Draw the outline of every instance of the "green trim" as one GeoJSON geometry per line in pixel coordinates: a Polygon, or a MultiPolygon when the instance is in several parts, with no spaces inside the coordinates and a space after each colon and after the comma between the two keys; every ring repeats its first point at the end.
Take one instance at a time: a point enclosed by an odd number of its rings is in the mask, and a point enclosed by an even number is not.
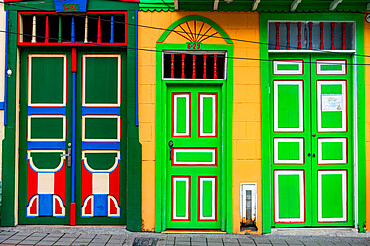
{"type": "MultiPolygon", "coordinates": [[[[8,63],[8,68],[12,70],[14,76],[8,77],[8,91],[7,98],[8,102],[7,107],[7,116],[8,122],[5,128],[5,137],[2,144],[2,195],[1,218],[1,226],[15,226],[15,215],[18,211],[15,212],[15,164],[16,120],[16,107],[17,103],[16,98],[16,85],[17,63],[17,35],[9,35],[8,50],[8,54],[4,54],[9,56],[8,63]]],[[[13,11],[9,11],[9,22],[7,23],[10,33],[17,33],[17,12],[13,11]]]]}
{"type": "MultiPolygon", "coordinates": [[[[167,90],[167,85],[177,83],[189,84],[194,83],[210,83],[222,85],[222,109],[225,113],[223,129],[222,145],[225,149],[222,162],[225,163],[222,167],[222,171],[223,175],[220,182],[223,184],[222,191],[223,199],[221,203],[222,210],[221,217],[222,226],[221,230],[229,233],[233,233],[232,208],[232,118],[233,104],[228,102],[233,102],[233,59],[227,59],[227,79],[215,81],[191,80],[172,80],[162,81],[162,50],[186,50],[185,44],[170,44],[162,43],[171,31],[178,25],[186,21],[195,20],[203,21],[214,27],[224,38],[229,38],[225,32],[217,25],[212,21],[204,17],[196,16],[188,16],[175,21],[162,35],[158,41],[156,48],[157,52],[156,57],[156,123],[155,166],[155,231],[160,232],[166,230],[166,195],[166,153],[167,149],[166,136],[166,130],[162,123],[166,122],[167,90]]],[[[229,39],[229,44],[221,45],[203,44],[200,50],[225,50],[228,57],[233,57],[233,45],[229,39]]]]}
{"type": "Polygon", "coordinates": [[[203,22],[209,25],[215,29],[224,38],[226,43],[229,44],[233,44],[232,40],[230,38],[226,32],[217,24],[213,21],[205,17],[201,16],[194,15],[190,15],[179,19],[173,23],[166,29],[158,40],[157,43],[163,43],[164,41],[171,32],[179,25],[185,22],[194,20],[203,22]]]}
{"type": "MultiPolygon", "coordinates": [[[[263,197],[262,202],[263,224],[262,233],[271,233],[271,168],[269,164],[270,149],[270,138],[269,107],[269,90],[268,86],[269,76],[265,71],[269,71],[268,60],[269,59],[268,46],[263,44],[268,44],[268,20],[302,20],[341,21],[356,21],[356,54],[364,54],[364,23],[363,15],[354,16],[353,14],[341,13],[287,14],[262,14],[260,16],[260,38],[261,46],[260,50],[261,60],[261,100],[262,140],[262,183],[263,197]]],[[[364,66],[357,66],[357,112],[358,132],[357,134],[358,140],[358,210],[359,232],[365,232],[363,224],[366,220],[366,179],[365,132],[365,70],[364,66]]],[[[364,56],[357,56],[356,64],[365,64],[364,56]]]]}
{"type": "MultiPolygon", "coordinates": [[[[127,155],[126,159],[127,163],[127,199],[126,197],[127,207],[126,215],[127,221],[127,230],[132,231],[142,231],[142,153],[142,147],[139,141],[139,130],[136,124],[136,60],[137,58],[135,49],[127,49],[127,92],[126,96],[127,100],[127,144],[127,155]]],[[[127,33],[128,47],[136,47],[136,33],[137,29],[135,25],[135,11],[127,11],[127,33]]]]}

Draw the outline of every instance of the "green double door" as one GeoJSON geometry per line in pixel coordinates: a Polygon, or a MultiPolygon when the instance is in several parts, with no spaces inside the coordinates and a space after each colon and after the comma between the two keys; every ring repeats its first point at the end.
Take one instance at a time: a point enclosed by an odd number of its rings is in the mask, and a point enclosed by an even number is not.
{"type": "Polygon", "coordinates": [[[272,200],[272,227],[293,227],[354,226],[353,207],[354,192],[353,187],[353,157],[352,92],[352,64],[351,56],[340,54],[271,54],[270,87],[270,124],[271,128],[270,151],[272,200]]]}
{"type": "Polygon", "coordinates": [[[19,224],[125,224],[125,163],[121,161],[125,154],[125,108],[123,88],[125,71],[125,53],[108,50],[96,50],[92,51],[79,49],[61,49],[22,50],[20,74],[20,104],[19,203],[19,224]]]}
{"type": "Polygon", "coordinates": [[[166,229],[221,229],[221,217],[223,205],[222,178],[222,151],[221,147],[222,131],[222,123],[221,86],[209,85],[191,84],[187,85],[169,85],[167,94],[166,125],[167,163],[165,180],[166,184],[166,229]]]}

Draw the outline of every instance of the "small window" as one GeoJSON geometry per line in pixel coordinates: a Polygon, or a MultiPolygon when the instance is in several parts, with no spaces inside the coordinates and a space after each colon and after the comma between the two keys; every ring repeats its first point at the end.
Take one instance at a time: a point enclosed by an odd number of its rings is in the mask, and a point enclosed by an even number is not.
{"type": "Polygon", "coordinates": [[[220,79],[226,79],[226,52],[177,52],[173,51],[171,52],[165,52],[163,56],[163,79],[193,79],[200,80],[205,79],[209,80],[220,79]]]}
{"type": "Polygon", "coordinates": [[[355,22],[330,22],[326,21],[318,22],[320,21],[290,22],[280,22],[274,21],[269,23],[269,50],[355,50],[355,39],[354,41],[355,26],[355,22]]]}

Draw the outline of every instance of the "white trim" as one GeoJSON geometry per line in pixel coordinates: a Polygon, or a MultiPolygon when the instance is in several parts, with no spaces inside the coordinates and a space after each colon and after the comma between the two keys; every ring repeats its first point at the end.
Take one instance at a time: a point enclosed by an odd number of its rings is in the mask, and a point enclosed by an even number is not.
{"type": "Polygon", "coordinates": [[[240,220],[247,217],[246,210],[247,210],[246,197],[246,191],[249,190],[251,191],[251,217],[252,220],[257,221],[257,212],[258,214],[257,208],[258,204],[257,203],[257,183],[241,183],[240,190],[240,216],[241,216],[240,220]]]}
{"type": "Polygon", "coordinates": [[[256,11],[261,0],[254,0],[253,4],[252,5],[252,11],[256,11]]]}
{"type": "Polygon", "coordinates": [[[173,195],[172,199],[173,203],[172,205],[173,213],[173,219],[178,220],[188,220],[189,218],[189,212],[188,214],[189,208],[189,198],[190,200],[189,193],[189,188],[190,190],[189,183],[190,179],[189,177],[185,177],[177,178],[175,176],[172,180],[173,184],[173,190],[172,195],[173,195]],[[185,203],[185,215],[184,217],[180,217],[176,215],[176,182],[179,181],[185,181],[186,185],[185,198],[186,196],[185,203]]]}
{"type": "Polygon", "coordinates": [[[108,173],[114,171],[118,165],[120,158],[120,151],[112,150],[83,150],[82,153],[82,157],[83,163],[86,169],[92,173],[108,173]],[[111,167],[109,169],[105,170],[98,170],[94,169],[89,166],[88,161],[86,155],[86,154],[90,153],[116,153],[115,161],[111,167]]]}
{"type": "Polygon", "coordinates": [[[330,81],[322,80],[317,80],[317,124],[318,132],[346,132],[347,130],[347,81],[345,80],[330,81]],[[342,87],[342,94],[334,94],[337,95],[341,95],[342,97],[342,103],[343,107],[342,112],[342,127],[340,128],[323,128],[321,119],[322,105],[321,101],[322,97],[321,90],[321,85],[341,85],[342,87]]]}
{"type": "Polygon", "coordinates": [[[275,222],[281,222],[285,223],[294,222],[299,222],[301,223],[305,221],[305,202],[304,193],[305,195],[304,188],[304,170],[275,170],[274,175],[274,192],[275,214],[275,222]],[[279,185],[278,179],[279,175],[298,175],[299,177],[299,182],[300,188],[299,186],[300,194],[300,217],[298,218],[280,218],[279,213],[279,190],[278,183],[279,185]]]}
{"type": "Polygon", "coordinates": [[[200,112],[199,113],[200,117],[199,122],[199,135],[202,137],[212,137],[216,136],[216,130],[217,118],[216,120],[217,113],[216,109],[217,107],[216,95],[204,94],[200,93],[200,104],[199,108],[200,112]],[[211,98],[212,100],[212,113],[213,111],[212,118],[212,132],[210,133],[204,133],[203,129],[204,117],[204,113],[203,102],[204,98],[211,98]]]}
{"type": "Polygon", "coordinates": [[[45,107],[49,107],[66,106],[67,88],[67,60],[66,55],[62,54],[31,54],[27,56],[29,60],[28,65],[28,93],[28,106],[45,107]],[[61,103],[32,103],[31,97],[32,95],[31,91],[32,85],[31,79],[32,77],[32,58],[35,58],[33,57],[41,58],[39,57],[44,57],[53,58],[60,57],[64,58],[63,79],[63,102],[61,103]]]}
{"type": "Polygon", "coordinates": [[[291,5],[290,11],[293,12],[297,9],[298,5],[300,4],[302,0],[294,0],[291,5]]]}
{"type": "Polygon", "coordinates": [[[33,152],[36,153],[48,153],[46,152],[52,153],[56,153],[65,154],[65,150],[28,150],[27,153],[27,159],[29,160],[29,164],[34,171],[38,173],[55,173],[61,169],[63,167],[65,159],[65,156],[61,156],[60,162],[58,166],[56,168],[52,169],[43,169],[37,168],[33,161],[33,159],[31,155],[33,152]]]}
{"type": "Polygon", "coordinates": [[[120,140],[120,131],[121,125],[120,116],[114,115],[83,115],[82,118],[82,130],[81,128],[82,134],[82,141],[87,142],[119,142],[120,140]],[[114,139],[86,139],[85,124],[85,119],[87,118],[95,118],[99,119],[106,118],[111,118],[111,119],[115,118],[117,121],[117,127],[116,138],[114,139]]]}
{"type": "Polygon", "coordinates": [[[274,138],[274,164],[304,164],[304,138],[274,138]],[[278,152],[279,154],[278,145],[282,142],[295,142],[299,143],[299,159],[297,160],[282,160],[278,159],[278,152]]]}
{"type": "Polygon", "coordinates": [[[274,86],[274,103],[273,107],[274,115],[274,131],[277,132],[303,132],[303,82],[302,80],[292,81],[274,80],[273,82],[274,86]],[[299,124],[298,128],[279,128],[278,125],[278,86],[281,85],[298,85],[298,94],[299,100],[298,104],[299,110],[298,115],[299,113],[299,124]]]}
{"type": "Polygon", "coordinates": [[[121,101],[121,55],[117,54],[84,54],[82,57],[83,61],[82,84],[82,106],[95,107],[120,107],[121,101]],[[85,83],[86,77],[85,79],[86,73],[85,71],[86,67],[86,58],[92,58],[95,57],[108,57],[117,58],[117,64],[118,68],[117,73],[117,103],[86,103],[85,100],[85,94],[86,90],[85,85],[87,84],[85,83]]]}
{"type": "Polygon", "coordinates": [[[356,50],[313,50],[304,49],[300,50],[268,50],[269,53],[324,53],[328,52],[333,53],[346,53],[344,54],[351,53],[356,53],[356,50]]]}
{"type": "Polygon", "coordinates": [[[199,220],[215,220],[216,218],[216,178],[212,177],[214,178],[206,177],[208,178],[199,177],[199,181],[200,191],[199,197],[200,201],[199,200],[200,207],[199,220]],[[212,183],[212,216],[209,217],[203,216],[203,182],[206,181],[211,181],[212,183]]]}
{"type": "Polygon", "coordinates": [[[66,139],[66,116],[64,115],[29,115],[27,121],[28,119],[27,130],[27,139],[28,141],[43,142],[58,142],[65,141],[66,139]],[[42,118],[46,119],[53,118],[62,118],[63,120],[63,137],[61,138],[50,139],[48,138],[43,139],[35,138],[31,138],[32,133],[31,130],[31,119],[33,118],[42,118]]]}
{"type": "Polygon", "coordinates": [[[346,164],[347,162],[347,138],[318,138],[318,142],[317,146],[318,150],[318,164],[346,164]],[[338,142],[342,143],[342,153],[343,159],[341,160],[323,160],[322,157],[322,143],[325,142],[338,142]]]}
{"type": "Polygon", "coordinates": [[[193,148],[195,149],[188,148],[184,149],[180,148],[174,148],[173,151],[173,164],[176,165],[215,165],[216,163],[216,153],[217,149],[216,148],[210,149],[199,149],[193,148]],[[212,153],[212,160],[211,162],[201,161],[177,161],[177,154],[178,152],[195,153],[212,153]]]}
{"type": "Polygon", "coordinates": [[[318,173],[318,222],[346,222],[347,220],[347,213],[348,209],[347,206],[347,174],[346,170],[319,170],[318,173]],[[343,210],[342,211],[343,217],[333,218],[323,218],[322,215],[322,176],[325,175],[334,175],[332,174],[336,175],[338,174],[342,175],[342,206],[343,210]]]}
{"type": "MultiPolygon", "coordinates": [[[[358,229],[359,218],[358,217],[359,206],[358,197],[359,197],[358,190],[358,136],[358,122],[357,117],[358,113],[357,98],[357,66],[353,66],[353,82],[352,86],[353,90],[353,145],[354,175],[354,212],[355,210],[354,216],[355,222],[354,224],[356,229],[358,229]]],[[[353,55],[352,60],[353,58],[353,64],[357,64],[357,57],[353,55]]],[[[356,39],[356,34],[355,37],[356,39]]]]}
{"type": "Polygon", "coordinates": [[[303,60],[273,60],[273,74],[276,75],[302,75],[303,73],[303,60]],[[280,70],[278,69],[278,65],[298,65],[298,70],[280,70]]]}
{"type": "Polygon", "coordinates": [[[190,94],[177,94],[173,95],[173,108],[174,106],[173,113],[173,136],[178,137],[185,137],[190,136],[190,94]],[[177,130],[177,99],[180,98],[185,98],[186,102],[186,118],[185,122],[186,126],[186,130],[185,133],[178,133],[177,130]]]}
{"type": "Polygon", "coordinates": [[[347,72],[346,65],[347,67],[346,60],[317,60],[316,63],[316,71],[318,75],[345,75],[347,72]],[[339,70],[322,70],[321,67],[323,65],[341,65],[343,69],[339,70]]]}
{"type": "Polygon", "coordinates": [[[39,203],[40,202],[36,201],[36,213],[34,214],[31,213],[30,210],[33,203],[35,199],[39,199],[38,196],[39,198],[38,194],[37,194],[33,196],[30,200],[27,206],[27,216],[38,216],[39,214],[39,203]]]}

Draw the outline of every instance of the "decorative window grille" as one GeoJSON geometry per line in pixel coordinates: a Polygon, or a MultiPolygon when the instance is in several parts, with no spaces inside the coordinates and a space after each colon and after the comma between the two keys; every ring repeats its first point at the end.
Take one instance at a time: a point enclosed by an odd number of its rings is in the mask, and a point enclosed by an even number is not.
{"type": "Polygon", "coordinates": [[[163,54],[163,79],[195,79],[199,80],[204,79],[210,80],[219,79],[226,79],[226,52],[206,52],[202,51],[196,52],[184,52],[168,51],[163,54]]]}
{"type": "Polygon", "coordinates": [[[304,22],[279,22],[275,21],[273,22],[269,22],[269,50],[355,50],[355,22],[331,22],[325,21],[319,22],[315,21],[311,22],[308,21],[304,22]]]}
{"type": "Polygon", "coordinates": [[[18,37],[18,45],[34,45],[38,46],[47,45],[61,45],[84,46],[100,44],[118,46],[125,46],[127,42],[126,37],[126,12],[104,12],[95,13],[91,12],[86,14],[79,14],[35,13],[20,13],[18,27],[19,32],[18,37]]]}

